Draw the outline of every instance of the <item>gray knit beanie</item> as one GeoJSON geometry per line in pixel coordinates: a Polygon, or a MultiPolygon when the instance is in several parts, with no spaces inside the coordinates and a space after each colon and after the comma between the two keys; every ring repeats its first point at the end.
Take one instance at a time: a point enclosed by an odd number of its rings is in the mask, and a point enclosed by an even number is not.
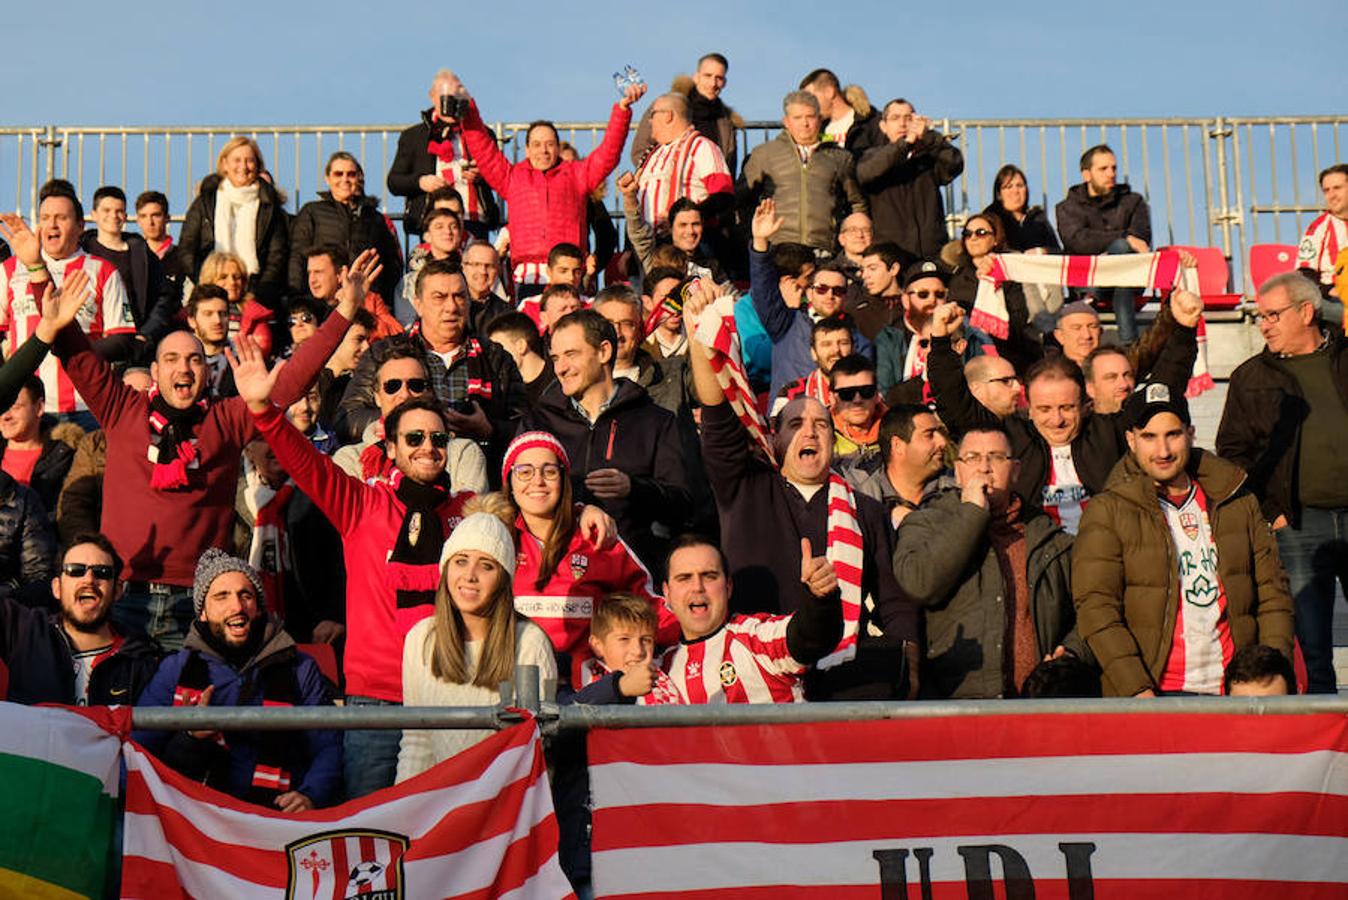
{"type": "Polygon", "coordinates": [[[217,548],[209,548],[202,554],[196,568],[193,587],[194,616],[200,618],[210,586],[219,575],[229,572],[241,572],[250,580],[257,594],[259,609],[266,609],[265,596],[261,577],[257,571],[245,561],[217,548]]]}

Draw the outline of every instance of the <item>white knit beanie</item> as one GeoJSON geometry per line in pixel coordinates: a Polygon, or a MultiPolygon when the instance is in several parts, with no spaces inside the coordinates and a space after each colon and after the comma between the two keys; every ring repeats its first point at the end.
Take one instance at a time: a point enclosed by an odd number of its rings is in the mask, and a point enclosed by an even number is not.
{"type": "Polygon", "coordinates": [[[440,563],[441,569],[454,554],[466,551],[477,551],[490,557],[500,564],[507,574],[513,579],[516,565],[516,553],[513,536],[510,531],[497,516],[482,511],[465,517],[451,532],[442,549],[440,563]]]}

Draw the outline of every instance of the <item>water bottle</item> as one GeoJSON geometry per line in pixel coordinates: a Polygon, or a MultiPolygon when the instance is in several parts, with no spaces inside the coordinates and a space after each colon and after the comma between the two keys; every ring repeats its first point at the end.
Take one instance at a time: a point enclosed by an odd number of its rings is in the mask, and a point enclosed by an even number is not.
{"type": "Polygon", "coordinates": [[[620,97],[625,96],[628,87],[633,85],[644,84],[644,79],[636,68],[630,65],[626,65],[621,72],[612,73],[616,90],[620,97]]]}

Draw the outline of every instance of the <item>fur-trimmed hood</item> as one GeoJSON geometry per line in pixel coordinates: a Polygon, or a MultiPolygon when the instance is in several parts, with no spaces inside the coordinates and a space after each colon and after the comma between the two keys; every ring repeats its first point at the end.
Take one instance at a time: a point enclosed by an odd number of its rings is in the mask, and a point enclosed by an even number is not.
{"type": "MultiPolygon", "coordinates": [[[[685,74],[679,74],[674,77],[671,83],[671,92],[689,95],[695,90],[695,84],[692,76],[685,74]]],[[[725,110],[734,128],[741,129],[745,127],[745,121],[738,113],[722,101],[725,110]]]]}

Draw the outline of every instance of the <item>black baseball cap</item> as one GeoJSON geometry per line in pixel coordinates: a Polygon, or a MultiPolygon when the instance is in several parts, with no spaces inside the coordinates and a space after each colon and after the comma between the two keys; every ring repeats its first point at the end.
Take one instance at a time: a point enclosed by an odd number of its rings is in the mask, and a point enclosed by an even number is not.
{"type": "Polygon", "coordinates": [[[1168,385],[1158,382],[1148,382],[1138,386],[1123,404],[1123,420],[1126,427],[1131,430],[1143,427],[1159,412],[1170,412],[1177,416],[1185,426],[1191,425],[1191,420],[1187,400],[1181,395],[1177,396],[1168,385]]]}
{"type": "Polygon", "coordinates": [[[942,266],[934,260],[922,260],[909,266],[903,274],[902,285],[905,289],[918,280],[926,278],[939,278],[943,284],[949,285],[950,273],[942,266]]]}

